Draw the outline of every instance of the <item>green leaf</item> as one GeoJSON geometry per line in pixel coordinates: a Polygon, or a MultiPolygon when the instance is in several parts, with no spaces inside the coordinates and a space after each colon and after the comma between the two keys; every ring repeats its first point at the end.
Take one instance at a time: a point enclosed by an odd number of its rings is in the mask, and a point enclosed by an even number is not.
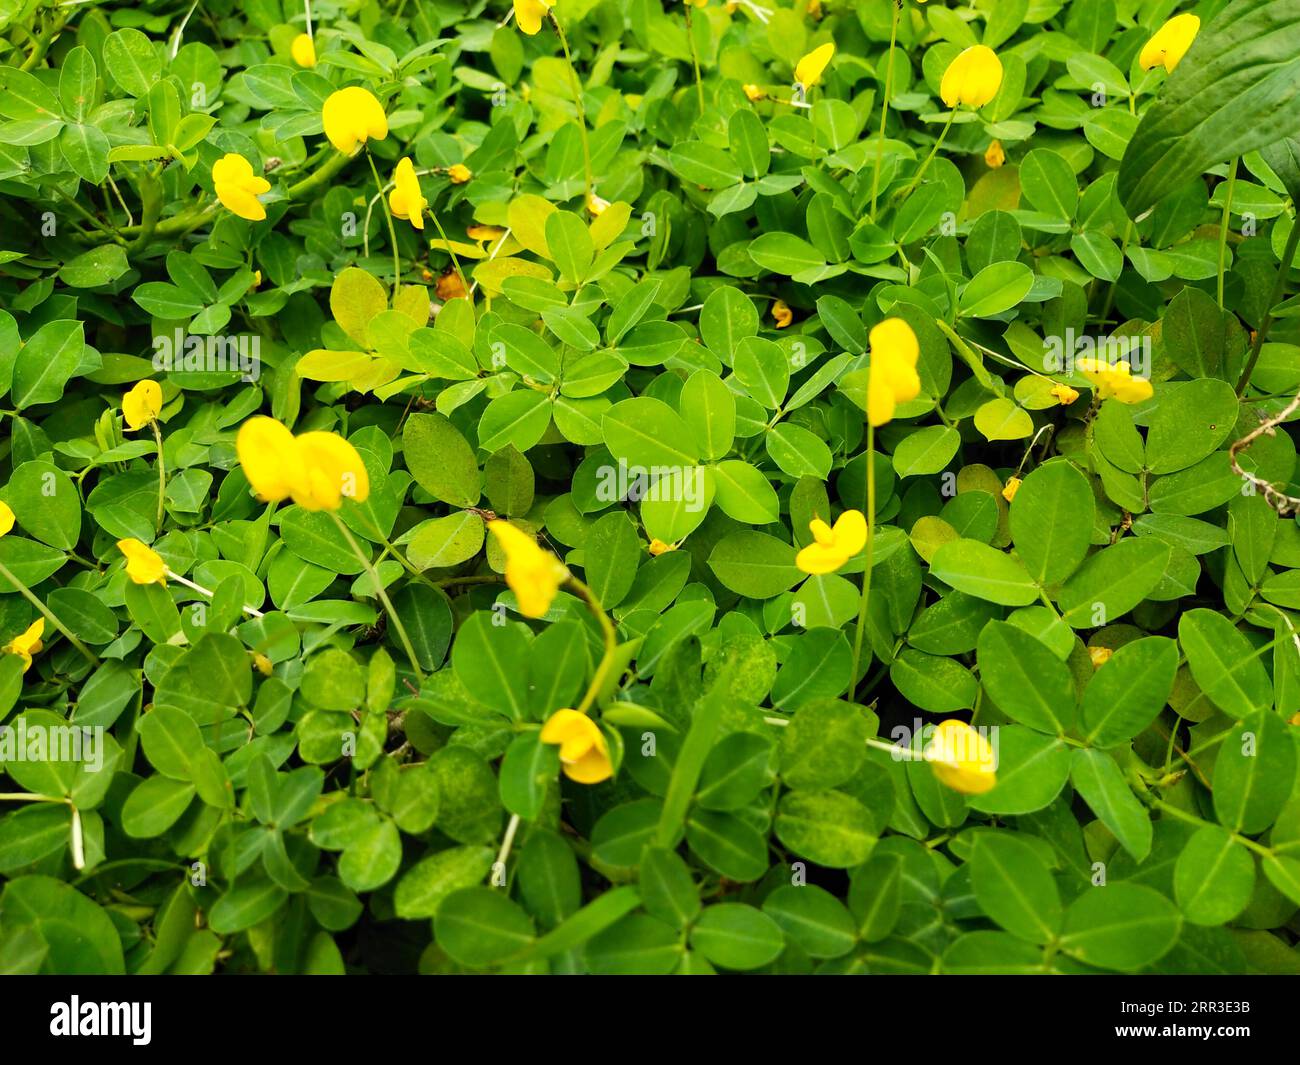
{"type": "Polygon", "coordinates": [[[1179,620],[1178,636],[1192,674],[1203,694],[1225,711],[1239,719],[1251,716],[1257,707],[1272,705],[1272,688],[1264,666],[1251,644],[1229,619],[1212,610],[1199,608],[1184,613],[1179,620]]]}
{"type": "Polygon", "coordinates": [[[1231,833],[1217,826],[1206,825],[1195,832],[1179,855],[1174,870],[1175,897],[1186,919],[1195,925],[1212,926],[1225,924],[1237,917],[1250,901],[1255,885],[1254,861],[1246,848],[1234,840],[1231,833]]]}
{"type": "Polygon", "coordinates": [[[434,921],[434,935],[439,945],[455,960],[471,968],[486,968],[522,951],[534,941],[534,925],[526,913],[502,892],[484,887],[475,886],[461,889],[443,898],[437,909],[434,921]]]}
{"type": "Polygon", "coordinates": [[[1130,883],[1110,883],[1105,886],[1086,889],[1067,909],[1060,944],[1063,950],[1089,965],[1125,972],[1135,972],[1156,961],[1171,949],[1178,938],[1182,918],[1172,904],[1151,887],[1130,883]]]}
{"type": "Polygon", "coordinates": [[[1300,74],[1300,12],[1284,0],[1233,0],[1200,30],[1190,50],[1144,113],[1121,163],[1118,192],[1130,217],[1137,217],[1190,179],[1217,164],[1279,141],[1294,130],[1300,117],[1300,102],[1291,90],[1300,74]]]}
{"type": "Polygon", "coordinates": [[[1040,592],[1021,561],[975,540],[960,539],[942,545],[931,559],[931,574],[959,591],[992,602],[1008,606],[1023,606],[1037,601],[1040,592]]]}
{"type": "Polygon", "coordinates": [[[981,832],[976,837],[970,860],[971,881],[979,907],[1007,931],[1029,942],[1042,944],[1053,940],[1060,931],[1062,916],[1060,896],[1051,874],[1039,851],[1013,834],[981,832]]]}
{"type": "Polygon", "coordinates": [[[1036,730],[1054,735],[1063,735],[1072,727],[1074,720],[1074,684],[1067,666],[1039,639],[1008,623],[994,621],[986,625],[979,637],[978,658],[982,684],[999,709],[1018,722],[1036,730]]]}
{"type": "Polygon", "coordinates": [[[1071,780],[1077,792],[1137,863],[1143,862],[1151,850],[1153,829],[1147,810],[1134,794],[1114,758],[1105,752],[1079,749],[1072,754],[1071,780]]]}
{"type": "Polygon", "coordinates": [[[1072,628],[1094,628],[1112,623],[1135,607],[1151,594],[1164,576],[1170,557],[1170,547],[1151,538],[1127,538],[1094,554],[1064,584],[1057,599],[1062,617],[1072,628]]]}
{"type": "Polygon", "coordinates": [[[1223,741],[1214,762],[1213,793],[1215,814],[1222,825],[1233,830],[1253,834],[1261,832],[1273,823],[1292,792],[1297,770],[1297,756],[1295,742],[1285,722],[1268,709],[1249,714],[1223,741]]]}
{"type": "Polygon", "coordinates": [[[750,970],[759,968],[773,961],[784,949],[785,939],[780,926],[763,911],[742,903],[720,903],[707,908],[693,926],[690,935],[689,944],[716,965],[735,970],[750,970]]]}

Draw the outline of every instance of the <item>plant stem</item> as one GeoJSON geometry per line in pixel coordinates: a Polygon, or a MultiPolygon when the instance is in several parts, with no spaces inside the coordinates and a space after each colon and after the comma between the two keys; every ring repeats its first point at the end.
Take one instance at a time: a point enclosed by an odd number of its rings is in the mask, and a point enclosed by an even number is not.
{"type": "Polygon", "coordinates": [[[430,217],[442,240],[457,274],[466,293],[466,298],[470,298],[469,282],[461,266],[458,258],[436,214],[430,205],[430,217]]]}
{"type": "Polygon", "coordinates": [[[93,665],[97,666],[101,664],[101,660],[81,642],[41,600],[2,563],[0,563],[0,575],[17,589],[46,619],[60,633],[93,665]]]}
{"type": "Polygon", "coordinates": [[[165,516],[165,507],[166,471],[163,450],[163,441],[159,425],[155,417],[150,422],[157,446],[158,454],[158,473],[159,479],[156,529],[161,533],[165,516]]]}
{"type": "Polygon", "coordinates": [[[920,169],[898,199],[905,200],[919,184],[942,145],[954,121],[957,112],[955,108],[950,113],[942,131],[920,169]]]}
{"type": "Polygon", "coordinates": [[[604,638],[604,654],[582,700],[576,709],[580,713],[587,713],[594,703],[606,681],[609,671],[612,667],[614,654],[617,648],[617,630],[599,602],[591,588],[577,578],[570,575],[568,583],[584,601],[601,626],[604,638]]]}
{"type": "Polygon", "coordinates": [[[372,154],[367,145],[366,156],[375,181],[381,204],[384,211],[391,243],[394,262],[394,271],[393,292],[395,297],[400,287],[401,275],[400,253],[398,246],[394,221],[384,191],[385,186],[380,177],[372,154]]]}
{"type": "Polygon", "coordinates": [[[576,73],[566,35],[552,9],[548,15],[560,41],[566,62],[577,112],[583,155],[586,192],[583,208],[590,204],[594,190],[591,156],[581,86],[576,73]]]}
{"type": "Polygon", "coordinates": [[[867,420],[865,517],[867,528],[861,596],[853,650],[850,686],[852,692],[856,693],[858,674],[866,628],[873,562],[874,534],[874,522],[876,503],[876,491],[874,467],[874,426],[867,420]]]}
{"type": "Polygon", "coordinates": [[[1297,215],[1287,241],[1269,303],[1269,309],[1255,334],[1247,364],[1237,385],[1236,392],[1238,397],[1243,396],[1260,355],[1261,350],[1273,321],[1273,311],[1281,301],[1300,238],[1300,205],[1298,205],[1297,215]]]}
{"type": "Polygon", "coordinates": [[[410,661],[411,668],[418,680],[422,682],[424,677],[409,637],[403,624],[387,594],[379,575],[368,556],[361,548],[346,525],[335,511],[328,511],[351,549],[363,566],[373,583],[378,597],[386,610],[401,644],[410,661]]]}
{"type": "Polygon", "coordinates": [[[698,102],[701,116],[705,113],[705,99],[701,76],[701,71],[697,46],[693,31],[692,14],[692,5],[690,0],[684,0],[686,27],[692,58],[698,102]]]}
{"type": "Polygon", "coordinates": [[[1217,301],[1220,308],[1224,307],[1224,293],[1227,241],[1227,237],[1238,169],[1239,158],[1234,158],[1230,168],[1220,229],[1217,274],[1217,301]]]}
{"type": "Polygon", "coordinates": [[[877,137],[876,166],[873,174],[870,217],[874,223],[876,216],[880,173],[883,157],[883,148],[889,104],[892,94],[894,64],[893,60],[896,46],[900,11],[903,0],[893,0],[890,43],[887,55],[887,69],[881,108],[880,124],[877,137]]]}
{"type": "MultiPolygon", "coordinates": [[[[166,573],[167,578],[201,594],[210,599],[213,598],[214,592],[167,568],[166,573]]],[[[252,617],[259,618],[264,616],[260,610],[244,604],[241,609],[252,617]]]]}

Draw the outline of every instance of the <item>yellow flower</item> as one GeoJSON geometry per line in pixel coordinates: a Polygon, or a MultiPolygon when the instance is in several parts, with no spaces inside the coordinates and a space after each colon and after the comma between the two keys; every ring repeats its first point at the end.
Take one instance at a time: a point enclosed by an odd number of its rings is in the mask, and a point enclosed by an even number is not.
{"type": "Polygon", "coordinates": [[[291,497],[295,503],[307,510],[338,510],[345,496],[364,503],[369,494],[368,473],[355,447],[336,433],[319,431],[306,433],[295,437],[285,426],[271,418],[258,416],[245,421],[237,435],[236,446],[240,463],[255,494],[264,502],[278,501],[291,497]]]}
{"type": "Polygon", "coordinates": [[[28,671],[32,663],[32,657],[43,649],[41,638],[44,632],[45,618],[39,618],[29,626],[25,632],[15,637],[1,649],[5,653],[18,655],[22,660],[24,674],[28,671]]]}
{"type": "Polygon", "coordinates": [[[146,379],[138,382],[123,396],[122,405],[124,419],[131,430],[138,430],[156,419],[162,408],[162,392],[158,381],[146,379]]]}
{"type": "Polygon", "coordinates": [[[867,413],[869,423],[876,428],[892,420],[898,403],[915,399],[920,391],[920,382],[916,368],[919,356],[919,344],[911,327],[901,318],[889,318],[872,328],[869,338],[871,354],[869,373],[867,413]]]}
{"type": "Polygon", "coordinates": [[[298,65],[305,68],[314,68],[317,61],[313,38],[308,33],[302,33],[294,38],[290,50],[292,59],[298,65]]]}
{"type": "Polygon", "coordinates": [[[962,103],[975,109],[984,106],[997,95],[1003,79],[1003,66],[994,51],[985,45],[974,45],[961,52],[948,67],[941,80],[940,95],[946,106],[953,109],[962,103]]]}
{"type": "Polygon", "coordinates": [[[835,46],[833,42],[827,42],[801,58],[795,66],[794,80],[807,89],[820,83],[822,75],[827,67],[835,52],[835,46]]]}
{"type": "Polygon", "coordinates": [[[1012,502],[1023,481],[1018,477],[1012,476],[1007,482],[1001,493],[1003,497],[1008,503],[1012,502]]]}
{"type": "Polygon", "coordinates": [[[521,612],[527,617],[540,618],[548,612],[561,584],[570,576],[568,570],[558,558],[538,545],[535,539],[507,521],[493,520],[487,523],[506,556],[506,582],[515,594],[521,612]]]}
{"type": "Polygon", "coordinates": [[[410,157],[404,157],[399,160],[394,172],[394,188],[389,194],[389,208],[395,218],[409,220],[416,230],[423,230],[424,226],[423,214],[429,203],[423,195],[410,157]]]}
{"type": "Polygon", "coordinates": [[[1099,668],[1107,662],[1113,655],[1113,649],[1102,646],[1094,646],[1089,648],[1089,655],[1094,668],[1099,668]]]}
{"type": "Polygon", "coordinates": [[[653,538],[648,546],[648,551],[650,555],[657,556],[677,549],[676,545],[667,543],[657,538],[653,538]]]}
{"type": "Polygon", "coordinates": [[[517,22],[521,31],[527,35],[534,35],[539,32],[543,21],[554,4],[554,0],[513,0],[513,7],[517,22]]]}
{"type": "Polygon", "coordinates": [[[774,320],[778,329],[786,328],[793,322],[793,313],[787,304],[783,301],[778,299],[774,301],[771,309],[774,320]]]}
{"type": "Polygon", "coordinates": [[[991,143],[985,153],[986,165],[993,169],[1000,168],[1005,164],[1006,158],[1004,149],[1000,141],[995,139],[991,143]]]}
{"type": "Polygon", "coordinates": [[[435,290],[438,298],[445,302],[459,298],[465,298],[468,294],[464,284],[458,272],[454,269],[450,269],[445,273],[440,275],[435,285],[435,290]]]}
{"type": "Polygon", "coordinates": [[[462,163],[457,163],[447,168],[446,172],[449,179],[453,184],[464,184],[471,180],[473,174],[471,170],[462,163]]]}
{"type": "Polygon", "coordinates": [[[256,196],[270,191],[270,184],[265,178],[255,175],[250,162],[243,156],[237,153],[228,153],[212,166],[212,180],[219,202],[237,216],[252,221],[259,221],[266,218],[266,211],[256,196]]]}
{"type": "Polygon", "coordinates": [[[167,568],[166,564],[160,555],[147,545],[135,538],[126,538],[118,541],[116,545],[126,559],[126,573],[134,584],[145,585],[156,583],[166,585],[167,568]]]}
{"type": "Polygon", "coordinates": [[[996,757],[990,745],[981,733],[958,719],[949,719],[938,725],[930,742],[924,752],[925,759],[930,762],[936,776],[944,785],[964,794],[975,795],[987,792],[996,785],[996,757]]]}
{"type": "Polygon", "coordinates": [[[587,211],[594,217],[599,217],[602,213],[609,208],[610,202],[593,193],[589,198],[587,202],[587,211]]]}
{"type": "Polygon", "coordinates": [[[1171,74],[1189,49],[1200,30],[1201,21],[1198,16],[1187,12],[1175,16],[1163,24],[1142,49],[1139,58],[1140,65],[1148,70],[1161,65],[1171,74]]]}
{"type": "Polygon", "coordinates": [[[543,743],[559,745],[563,773],[577,783],[596,784],[612,777],[612,765],[609,755],[607,742],[598,725],[587,715],[572,709],[559,709],[549,718],[541,729],[540,738],[543,743]]]}
{"type": "Polygon", "coordinates": [[[273,664],[267,656],[259,652],[254,652],[253,659],[255,668],[265,676],[271,676],[273,671],[273,664]]]}
{"type": "Polygon", "coordinates": [[[708,0],[684,0],[685,3],[700,9],[708,4],[708,0]]]}
{"type": "Polygon", "coordinates": [[[1078,391],[1067,385],[1061,384],[1057,384],[1049,392],[1058,399],[1060,405],[1072,405],[1079,397],[1078,391]]]}
{"type": "Polygon", "coordinates": [[[847,510],[839,517],[833,528],[819,518],[814,518],[808,525],[815,539],[800,551],[796,558],[796,565],[803,572],[814,575],[833,573],[864,548],[867,537],[867,522],[862,512],[855,510],[847,510]]]}
{"type": "Polygon", "coordinates": [[[388,121],[382,105],[372,93],[360,86],[351,86],[332,93],[325,101],[322,114],[325,134],[332,145],[341,153],[349,156],[370,139],[382,140],[388,136],[388,121]]]}
{"type": "Polygon", "coordinates": [[[0,500],[0,538],[8,533],[14,528],[16,517],[10,506],[6,503],[0,500]]]}
{"type": "Polygon", "coordinates": [[[475,241],[493,241],[505,235],[506,230],[501,227],[481,224],[474,224],[466,227],[466,235],[475,241]]]}
{"type": "Polygon", "coordinates": [[[743,85],[743,91],[748,100],[752,102],[757,102],[766,98],[767,93],[757,85],[752,83],[743,85]]]}
{"type": "Polygon", "coordinates": [[[1149,380],[1139,377],[1133,377],[1130,365],[1122,359],[1113,364],[1095,357],[1084,357],[1076,361],[1075,368],[1093,384],[1100,399],[1114,398],[1123,404],[1137,404],[1145,401],[1153,396],[1153,386],[1149,380]]]}

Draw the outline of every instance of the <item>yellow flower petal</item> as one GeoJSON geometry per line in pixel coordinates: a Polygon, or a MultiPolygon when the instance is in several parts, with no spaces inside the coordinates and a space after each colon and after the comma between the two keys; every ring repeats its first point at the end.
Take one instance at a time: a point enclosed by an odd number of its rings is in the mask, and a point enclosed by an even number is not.
{"type": "Polygon", "coordinates": [[[548,12],[554,5],[554,0],[513,0],[513,7],[517,22],[520,30],[527,35],[535,35],[540,31],[542,23],[548,12]]]}
{"type": "Polygon", "coordinates": [[[266,210],[256,197],[270,190],[270,183],[254,173],[251,163],[243,156],[237,153],[228,153],[212,166],[212,180],[219,202],[234,214],[247,220],[258,221],[266,219],[266,210]]]}
{"type": "Polygon", "coordinates": [[[810,575],[822,575],[835,572],[848,561],[848,556],[833,545],[826,545],[814,542],[801,549],[796,556],[796,565],[799,570],[810,575]]]}
{"type": "Polygon", "coordinates": [[[465,164],[458,163],[447,168],[447,175],[450,181],[454,184],[463,184],[471,180],[473,176],[472,171],[465,164]]]}
{"type": "Polygon", "coordinates": [[[1001,86],[1003,75],[1003,67],[995,52],[985,45],[974,45],[961,52],[951,63],[941,79],[940,96],[947,107],[954,108],[961,104],[974,108],[982,107],[996,96],[1001,86]]]}
{"type": "Polygon", "coordinates": [[[543,743],[560,745],[560,756],[565,774],[577,782],[591,784],[607,779],[612,775],[612,765],[609,757],[607,742],[598,725],[587,715],[571,709],[557,710],[544,724],[539,737],[543,743]]]}
{"type": "Polygon", "coordinates": [[[1013,501],[1023,481],[1018,477],[1012,476],[1007,482],[1001,493],[1004,499],[1009,503],[1013,501]]]}
{"type": "Polygon", "coordinates": [[[550,608],[560,586],[569,576],[567,568],[554,555],[540,547],[532,537],[508,522],[499,520],[488,521],[488,528],[496,538],[506,557],[506,582],[515,594],[521,613],[528,617],[538,618],[544,616],[550,608]]]}
{"type": "Polygon", "coordinates": [[[162,409],[162,392],[160,384],[156,381],[146,379],[137,383],[123,396],[122,405],[124,419],[130,429],[137,430],[154,421],[162,409]]]}
{"type": "Polygon", "coordinates": [[[118,541],[116,546],[126,559],[126,573],[133,583],[143,585],[156,583],[166,585],[167,563],[151,548],[136,538],[126,538],[118,541]]]}
{"type": "Polygon", "coordinates": [[[864,549],[867,538],[867,523],[864,514],[860,511],[851,509],[843,512],[833,528],[834,545],[850,559],[864,549]]]}
{"type": "Polygon", "coordinates": [[[292,434],[284,425],[273,419],[259,416],[250,419],[241,426],[236,439],[237,454],[242,468],[255,494],[264,502],[280,501],[290,496],[295,485],[300,484],[304,476],[302,462],[292,434]]]}
{"type": "Polygon", "coordinates": [[[898,317],[883,320],[870,332],[871,358],[869,370],[867,415],[871,426],[878,427],[892,420],[898,403],[915,399],[920,391],[920,382],[916,367],[919,357],[919,345],[914,332],[906,322],[898,317]]]}
{"type": "Polygon", "coordinates": [[[382,105],[374,95],[360,86],[351,86],[332,93],[323,104],[322,116],[325,134],[332,145],[343,154],[350,155],[369,139],[383,140],[388,134],[388,122],[382,105]]]}
{"type": "Polygon", "coordinates": [[[291,493],[295,503],[309,510],[338,510],[344,497],[363,503],[370,495],[368,473],[355,446],[335,432],[307,432],[293,439],[306,477],[292,488],[291,493]]]}
{"type": "Polygon", "coordinates": [[[6,503],[0,500],[0,538],[8,533],[14,528],[16,517],[10,506],[6,503]]]}
{"type": "Polygon", "coordinates": [[[1139,56],[1139,63],[1145,69],[1149,70],[1161,65],[1171,74],[1190,48],[1199,32],[1201,21],[1199,17],[1190,13],[1183,13],[1173,17],[1163,24],[1144,46],[1139,56]]]}
{"type": "Polygon", "coordinates": [[[993,169],[1000,168],[1005,164],[1006,158],[1005,151],[1000,141],[995,139],[986,151],[984,156],[987,166],[993,169]]]}
{"type": "Polygon", "coordinates": [[[780,329],[788,327],[793,322],[793,314],[789,306],[783,301],[778,299],[773,302],[772,308],[772,312],[777,328],[780,329]]]}
{"type": "Polygon", "coordinates": [[[833,42],[827,42],[802,57],[795,66],[794,80],[806,89],[819,84],[824,72],[835,52],[835,46],[833,42]]]}
{"type": "Polygon", "coordinates": [[[306,68],[312,68],[316,66],[317,58],[313,38],[307,33],[297,35],[291,45],[290,52],[292,58],[297,65],[306,68]]]}
{"type": "Polygon", "coordinates": [[[409,157],[403,157],[398,163],[394,172],[394,188],[389,195],[389,206],[394,217],[409,221],[418,230],[424,230],[424,213],[428,205],[428,200],[423,196],[413,164],[409,157]]]}
{"type": "Polygon", "coordinates": [[[42,638],[46,620],[42,617],[33,622],[25,632],[15,637],[0,650],[1,651],[19,656],[23,663],[23,674],[28,671],[32,663],[32,656],[40,652],[43,648],[42,638]]]}
{"type": "Polygon", "coordinates": [[[949,719],[939,724],[924,752],[925,759],[931,763],[935,775],[942,783],[956,791],[970,795],[986,793],[996,785],[996,757],[991,746],[981,733],[959,719],[949,719]]]}

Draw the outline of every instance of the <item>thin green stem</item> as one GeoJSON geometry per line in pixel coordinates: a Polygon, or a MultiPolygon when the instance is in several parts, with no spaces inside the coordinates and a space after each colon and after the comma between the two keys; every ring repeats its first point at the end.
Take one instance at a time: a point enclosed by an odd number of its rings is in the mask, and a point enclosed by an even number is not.
{"type": "Polygon", "coordinates": [[[1224,207],[1221,220],[1217,270],[1217,300],[1220,308],[1224,307],[1224,295],[1227,243],[1231,212],[1238,170],[1239,159],[1234,158],[1229,173],[1224,207]]]}
{"type": "Polygon", "coordinates": [[[1275,284],[1269,302],[1269,309],[1256,331],[1247,363],[1237,385],[1236,392],[1238,397],[1242,397],[1248,386],[1273,320],[1273,311],[1281,301],[1300,240],[1300,209],[1298,209],[1283,254],[1275,284]]]}
{"type": "Polygon", "coordinates": [[[874,221],[876,216],[880,174],[883,158],[883,149],[889,104],[892,96],[894,63],[894,54],[896,46],[900,12],[903,0],[893,0],[890,43],[887,55],[887,69],[881,108],[880,124],[877,137],[875,170],[873,174],[870,217],[874,221]]]}
{"type": "Polygon", "coordinates": [[[54,628],[60,633],[92,664],[96,666],[101,664],[100,659],[81,642],[41,600],[2,563],[0,563],[0,576],[6,580],[37,609],[54,628]]]}
{"type": "Polygon", "coordinates": [[[157,520],[156,526],[159,532],[162,530],[165,516],[165,508],[166,472],[165,466],[163,441],[159,425],[156,418],[149,420],[157,446],[158,457],[157,461],[159,482],[158,491],[157,520]]]}
{"type": "Polygon", "coordinates": [[[583,599],[601,627],[604,638],[604,654],[581,701],[576,709],[580,713],[587,713],[594,704],[607,679],[618,644],[616,629],[590,587],[571,574],[568,582],[577,594],[583,599]]]}
{"type": "Polygon", "coordinates": [[[702,84],[701,71],[697,45],[693,31],[692,12],[692,5],[690,0],[685,0],[685,13],[686,27],[693,65],[700,114],[703,115],[705,110],[705,98],[702,84]]]}
{"type": "Polygon", "coordinates": [[[876,503],[876,494],[874,452],[874,428],[868,419],[866,431],[866,485],[864,513],[867,527],[861,595],[856,631],[854,641],[850,679],[851,691],[856,689],[867,623],[868,609],[873,564],[874,526],[876,503]]]}
{"type": "Polygon", "coordinates": [[[548,16],[561,44],[566,62],[577,114],[583,153],[586,193],[583,207],[590,205],[594,190],[592,165],[581,85],[578,79],[566,35],[552,9],[548,16]]]}
{"type": "MultiPolygon", "coordinates": [[[[1178,819],[1194,825],[1216,827],[1213,823],[1160,799],[1155,799],[1152,805],[1157,809],[1178,819]]],[[[1271,849],[1235,831],[1230,833],[1234,840],[1263,857],[1271,857],[1275,852],[1271,849]]]]}
{"type": "Polygon", "coordinates": [[[377,595],[385,609],[401,644],[409,659],[411,668],[418,680],[422,682],[424,678],[408,634],[387,593],[380,577],[369,557],[362,549],[346,525],[335,511],[329,511],[331,516],[353,552],[361,563],[374,586],[377,595]]]}
{"type": "Polygon", "coordinates": [[[384,184],[380,177],[372,154],[367,146],[365,154],[375,181],[378,194],[385,216],[391,243],[394,263],[394,271],[393,292],[395,296],[400,288],[401,278],[401,271],[400,254],[393,217],[384,193],[384,184]]]}
{"type": "Polygon", "coordinates": [[[919,170],[905,190],[897,197],[900,201],[905,200],[914,190],[918,186],[941,147],[954,121],[957,112],[955,107],[950,113],[941,133],[919,170]]]}
{"type": "Polygon", "coordinates": [[[462,268],[458,258],[436,214],[430,205],[430,217],[442,240],[466,294],[467,299],[470,295],[470,288],[468,280],[462,268]]]}

